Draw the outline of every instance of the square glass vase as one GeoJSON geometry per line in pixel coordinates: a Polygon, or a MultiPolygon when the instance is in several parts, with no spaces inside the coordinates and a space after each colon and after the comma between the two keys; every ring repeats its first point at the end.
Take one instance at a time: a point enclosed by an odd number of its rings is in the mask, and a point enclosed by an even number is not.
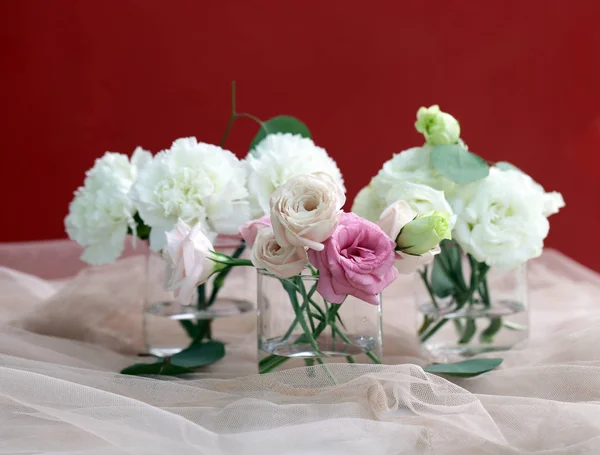
{"type": "Polygon", "coordinates": [[[281,279],[264,270],[258,270],[258,308],[258,348],[259,374],[267,373],[284,369],[333,363],[381,363],[382,351],[381,300],[379,305],[373,305],[351,296],[347,297],[342,304],[329,303],[316,291],[320,277],[307,268],[302,274],[291,278],[281,279]]]}
{"type": "MultiPolygon", "coordinates": [[[[212,321],[218,318],[237,316],[254,310],[254,305],[248,298],[248,284],[253,278],[253,267],[234,267],[224,276],[214,275],[203,285],[198,287],[189,301],[183,302],[171,292],[164,290],[166,270],[166,263],[161,254],[151,251],[147,254],[144,318],[144,336],[147,352],[157,357],[170,357],[188,347],[194,338],[201,337],[206,340],[213,339],[212,321]],[[215,289],[216,280],[222,280],[222,284],[215,289]]],[[[240,237],[220,237],[214,243],[215,251],[232,256],[238,251],[240,255],[244,253],[243,243],[240,237]]]]}
{"type": "Polygon", "coordinates": [[[462,264],[459,272],[454,266],[452,274],[459,277],[465,283],[463,288],[448,286],[447,292],[439,292],[436,288],[434,274],[439,272],[432,270],[439,264],[433,264],[425,267],[416,275],[415,291],[417,311],[417,335],[423,352],[431,361],[439,363],[448,363],[460,361],[479,354],[507,350],[517,343],[526,340],[529,335],[529,312],[526,264],[510,269],[488,267],[483,264],[467,261],[461,250],[458,263],[462,264]]]}

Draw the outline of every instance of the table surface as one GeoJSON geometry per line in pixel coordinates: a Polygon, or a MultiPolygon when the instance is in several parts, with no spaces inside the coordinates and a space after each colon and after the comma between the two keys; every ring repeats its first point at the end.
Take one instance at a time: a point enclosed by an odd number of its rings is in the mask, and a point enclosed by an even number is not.
{"type": "MultiPolygon", "coordinates": [[[[384,292],[384,365],[331,365],[327,369],[297,369],[261,376],[256,375],[255,318],[253,314],[216,321],[214,331],[227,342],[227,358],[190,378],[161,380],[123,376],[114,372],[135,361],[135,354],[143,350],[142,319],[145,258],[139,251],[128,251],[125,258],[110,266],[87,268],[78,260],[80,248],[67,240],[0,246],[0,453],[167,453],[248,454],[313,453],[408,453],[505,454],[522,453],[567,454],[600,453],[600,276],[551,249],[528,265],[532,324],[530,339],[501,355],[506,359],[499,369],[475,378],[450,380],[422,372],[425,362],[414,339],[413,277],[402,277],[384,292]]],[[[238,281],[237,291],[251,298],[257,291],[251,268],[230,278],[238,281]]]]}

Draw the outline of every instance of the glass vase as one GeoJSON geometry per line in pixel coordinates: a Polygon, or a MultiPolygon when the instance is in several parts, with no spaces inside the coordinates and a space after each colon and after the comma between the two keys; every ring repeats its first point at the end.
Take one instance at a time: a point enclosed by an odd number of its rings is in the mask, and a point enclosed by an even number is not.
{"type": "Polygon", "coordinates": [[[329,303],[316,291],[319,277],[307,269],[300,275],[287,279],[280,279],[264,270],[258,270],[258,349],[259,370],[261,374],[283,369],[322,364],[345,362],[352,363],[381,363],[382,353],[381,300],[379,305],[372,305],[349,295],[342,304],[329,303]]]}
{"type": "MultiPolygon", "coordinates": [[[[236,316],[253,310],[254,306],[247,298],[247,284],[252,278],[253,269],[249,267],[234,267],[227,272],[221,272],[212,276],[207,283],[198,287],[189,301],[183,302],[176,298],[173,293],[164,290],[166,263],[161,254],[149,251],[147,258],[146,289],[146,301],[144,313],[144,333],[146,349],[152,355],[159,357],[169,357],[185,349],[192,341],[211,340],[214,336],[211,322],[217,318],[236,316]]],[[[214,244],[215,251],[232,256],[241,256],[245,250],[243,241],[238,237],[218,237],[214,244]]]]}
{"type": "Polygon", "coordinates": [[[529,311],[527,297],[527,285],[526,264],[510,269],[491,267],[477,261],[473,257],[464,254],[456,243],[447,242],[442,248],[442,254],[436,257],[434,263],[423,268],[417,276],[416,295],[418,321],[417,332],[422,349],[431,361],[441,363],[456,362],[481,353],[508,350],[515,344],[528,338],[529,332],[529,311]]]}

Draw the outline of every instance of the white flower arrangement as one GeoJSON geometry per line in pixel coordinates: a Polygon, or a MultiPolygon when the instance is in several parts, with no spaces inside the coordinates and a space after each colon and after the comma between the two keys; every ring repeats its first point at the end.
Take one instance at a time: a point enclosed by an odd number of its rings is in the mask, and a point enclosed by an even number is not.
{"type": "Polygon", "coordinates": [[[202,224],[204,233],[213,240],[218,233],[229,234],[236,234],[238,227],[250,219],[250,214],[245,170],[242,164],[233,153],[214,145],[199,142],[194,138],[183,138],[174,141],[170,149],[161,151],[140,175],[131,192],[132,199],[136,203],[141,217],[147,225],[151,227],[150,245],[153,250],[161,250],[166,242],[165,232],[173,228],[179,219],[191,225],[202,224]]]}
{"type": "Polygon", "coordinates": [[[489,170],[485,162],[468,151],[459,137],[460,128],[457,121],[450,114],[440,111],[438,106],[419,109],[416,128],[425,135],[427,143],[421,147],[410,148],[396,155],[384,165],[368,186],[361,190],[355,199],[352,210],[359,215],[375,221],[386,208],[398,200],[406,200],[414,211],[423,213],[429,210],[443,211],[452,214],[453,237],[465,252],[474,256],[476,260],[493,266],[515,267],[541,254],[544,240],[549,231],[548,216],[557,212],[565,204],[559,192],[547,193],[530,177],[507,163],[500,163],[489,170]],[[459,164],[465,160],[482,172],[473,177],[469,174],[470,169],[462,169],[459,164]],[[460,154],[460,160],[454,160],[454,154],[460,154]],[[445,159],[437,161],[434,153],[445,159]],[[474,178],[481,175],[485,178],[474,178]]]}
{"type": "Polygon", "coordinates": [[[99,265],[115,261],[122,253],[128,231],[136,232],[136,224],[134,217],[137,211],[135,205],[128,194],[139,173],[153,159],[150,153],[138,147],[130,160],[125,154],[107,152],[103,157],[96,160],[95,165],[86,174],[84,185],[77,190],[69,208],[69,213],[65,220],[65,228],[69,237],[85,247],[82,259],[90,264],[99,265]]]}
{"type": "MultiPolygon", "coordinates": [[[[425,145],[403,151],[385,163],[379,172],[355,199],[352,210],[359,215],[373,220],[380,216],[385,220],[390,212],[412,210],[416,212],[438,211],[449,215],[447,219],[452,238],[443,240],[438,248],[416,259],[409,257],[400,266],[420,266],[420,275],[427,291],[427,308],[434,308],[435,312],[425,314],[418,333],[421,342],[425,343],[451,319],[444,314],[462,315],[454,320],[458,339],[453,352],[470,352],[466,346],[473,340],[483,319],[488,319],[487,325],[481,329],[478,339],[482,345],[493,343],[496,334],[505,327],[509,330],[523,330],[522,326],[503,320],[503,303],[490,297],[487,274],[492,266],[502,271],[515,268],[542,254],[544,241],[549,231],[548,217],[564,206],[562,195],[556,192],[548,193],[529,176],[508,163],[501,162],[491,166],[483,159],[469,151],[460,137],[460,125],[454,117],[441,111],[438,106],[419,109],[415,128],[425,136],[425,145]],[[403,209],[398,208],[398,201],[402,201],[403,209]]],[[[399,243],[405,233],[394,231],[399,243]]],[[[438,340],[430,343],[438,347],[438,340]]]]}

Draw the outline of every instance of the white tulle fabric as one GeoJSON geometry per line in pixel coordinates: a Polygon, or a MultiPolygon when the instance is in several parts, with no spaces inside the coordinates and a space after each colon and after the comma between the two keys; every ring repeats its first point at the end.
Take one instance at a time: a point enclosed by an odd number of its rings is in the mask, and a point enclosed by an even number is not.
{"type": "MultiPolygon", "coordinates": [[[[61,243],[40,246],[28,253],[0,248],[0,272],[0,454],[50,453],[55,454],[344,454],[599,454],[600,446],[600,276],[556,252],[548,251],[530,266],[532,338],[503,355],[506,360],[500,369],[475,378],[450,381],[424,372],[418,365],[425,365],[413,340],[414,314],[410,277],[402,277],[384,295],[386,366],[335,364],[323,369],[297,369],[261,376],[255,375],[255,323],[253,314],[218,322],[214,332],[229,343],[227,359],[190,378],[160,380],[118,375],[116,371],[136,360],[131,354],[141,348],[141,295],[144,259],[133,255],[112,266],[86,270],[75,280],[60,279],[61,261],[48,256],[74,247],[61,243]],[[29,268],[44,279],[16,270],[29,268]]],[[[241,273],[239,289],[252,296],[256,285],[241,273]]],[[[63,261],[76,255],[64,253],[63,261]]]]}

